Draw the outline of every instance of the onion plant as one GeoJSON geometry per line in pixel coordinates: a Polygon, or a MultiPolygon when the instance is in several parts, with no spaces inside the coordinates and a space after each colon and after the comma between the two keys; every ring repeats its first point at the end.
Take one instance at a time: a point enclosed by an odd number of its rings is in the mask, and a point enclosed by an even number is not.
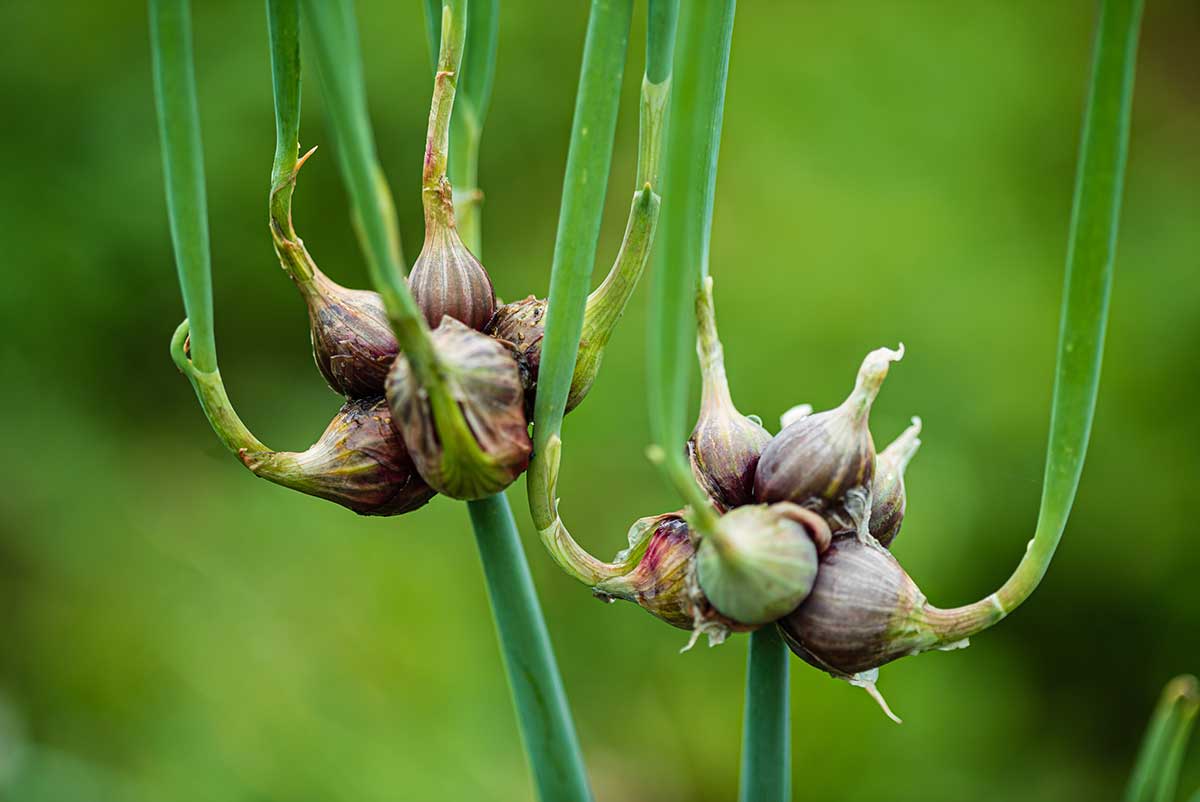
{"type": "MultiPolygon", "coordinates": [[[[259,476],[367,514],[392,515],[414,511],[438,493],[468,502],[521,732],[540,799],[573,801],[591,798],[578,742],[519,537],[503,490],[528,468],[527,497],[540,540],[557,565],[604,601],[630,600],[667,623],[718,644],[732,633],[750,632],[739,796],[746,802],[790,799],[789,653],[868,692],[892,715],[876,687],[879,667],[908,654],[959,648],[1027,601],[1045,574],[1067,523],[1083,466],[1099,380],[1126,155],[1141,0],[1101,0],[1071,220],[1045,475],[1035,534],[1010,579],[977,602],[948,610],[930,605],[890,551],[907,508],[903,471],[919,445],[920,420],[878,453],[869,426],[869,412],[903,346],[867,352],[845,403],[820,413],[801,405],[785,414],[778,434],[735,407],[717,326],[709,245],[736,0],[649,0],[636,177],[625,233],[609,273],[590,294],[633,10],[633,0],[591,0],[547,297],[498,302],[482,257],[479,157],[497,50],[499,0],[426,0],[427,29],[434,59],[433,89],[422,169],[423,246],[409,271],[389,188],[370,127],[352,0],[267,0],[277,135],[268,202],[269,230],[281,265],[306,302],[319,372],[347,401],[319,441],[305,452],[274,452],[255,438],[233,409],[220,377],[213,334],[210,259],[187,0],[150,0],[155,76],[171,229],[187,316],[171,349],[222,442],[259,476]],[[560,513],[557,482],[564,454],[564,416],[582,402],[597,375],[612,332],[646,270],[652,275],[647,377],[652,458],[679,495],[684,508],[639,518],[630,529],[627,547],[607,562],[579,547],[560,513]],[[300,94],[302,37],[320,78],[331,136],[375,292],[347,289],[324,275],[293,225],[291,211],[300,166],[300,94]],[[694,347],[703,377],[699,421],[686,432],[694,347]]],[[[1177,770],[1179,730],[1195,716],[1194,686],[1186,703],[1166,702],[1151,731],[1128,799],[1168,799],[1162,778],[1177,770]]]]}

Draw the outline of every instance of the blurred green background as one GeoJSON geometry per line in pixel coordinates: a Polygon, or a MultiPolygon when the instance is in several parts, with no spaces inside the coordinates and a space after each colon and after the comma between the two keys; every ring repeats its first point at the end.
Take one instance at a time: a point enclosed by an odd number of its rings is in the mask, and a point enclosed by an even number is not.
{"type": "MultiPolygon", "coordinates": [[[[403,519],[371,520],[257,480],[221,450],[166,348],[182,313],[169,244],[152,100],[145,4],[126,0],[52,8],[32,0],[0,3],[0,239],[5,253],[0,315],[4,456],[0,477],[0,800],[47,800],[524,800],[532,797],[465,509],[443,498],[403,519]]],[[[836,404],[867,349],[904,340],[909,354],[892,372],[872,419],[877,440],[887,442],[917,413],[925,418],[925,445],[909,470],[909,517],[895,551],[932,601],[946,607],[983,596],[1008,576],[1032,531],[1039,495],[1068,217],[1095,5],[1092,1],[788,3],[745,0],[735,30],[713,238],[718,310],[737,403],[772,423],[793,403],[836,404]]],[[[1200,670],[1200,546],[1197,542],[1200,343],[1200,9],[1193,0],[1150,0],[1147,7],[1109,341],[1091,451],[1071,524],[1049,577],[1027,606],[964,652],[926,655],[887,666],[879,685],[906,723],[892,725],[863,693],[794,661],[792,707],[797,800],[1115,800],[1160,687],[1174,673],[1200,670]]],[[[630,605],[601,606],[543,556],[527,519],[521,480],[511,491],[599,800],[731,800],[736,788],[746,638],[678,655],[685,638],[630,605]]],[[[196,1],[196,51],[209,191],[219,349],[229,392],[256,434],[277,448],[303,448],[339,406],[311,364],[303,307],[274,260],[265,222],[273,124],[263,3],[196,1]]],[[[483,145],[486,261],[503,298],[545,293],[586,15],[585,4],[504,0],[495,95],[483,145]]],[[[617,551],[632,520],[679,505],[645,459],[644,287],[620,327],[593,395],[567,422],[563,513],[581,541],[603,556],[617,551]]],[[[431,81],[419,4],[362,0],[359,9],[377,140],[397,198],[409,258],[420,248],[419,171],[431,81]]],[[[347,285],[366,285],[331,148],[323,147],[304,169],[296,199],[297,226],[324,270],[347,285]]],[[[643,28],[633,30],[598,273],[615,254],[633,181],[643,28]]],[[[306,84],[303,145],[329,142],[315,79],[306,84]]],[[[1192,747],[1181,790],[1200,786],[1200,749],[1192,747]]]]}

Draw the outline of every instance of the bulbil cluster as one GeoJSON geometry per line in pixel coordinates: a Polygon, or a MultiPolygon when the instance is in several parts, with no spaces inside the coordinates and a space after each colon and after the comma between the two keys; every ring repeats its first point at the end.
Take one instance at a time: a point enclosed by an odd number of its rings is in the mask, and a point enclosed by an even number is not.
{"type": "Polygon", "coordinates": [[[904,471],[920,444],[920,419],[878,454],[869,427],[869,413],[891,365],[902,358],[904,350],[877,349],[863,359],[851,394],[835,408],[815,413],[806,405],[787,411],[781,432],[772,436],[756,417],[742,414],[733,403],[715,322],[711,278],[706,278],[697,297],[697,350],[703,376],[700,414],[686,447],[693,477],[706,495],[710,509],[702,516],[692,511],[642,519],[630,534],[630,548],[618,556],[617,564],[641,547],[645,551],[626,574],[596,586],[598,596],[631,600],[671,624],[709,635],[710,642],[720,642],[728,633],[776,623],[791,649],[809,664],[875,692],[876,668],[892,660],[929,649],[960,646],[943,638],[945,612],[932,607],[888,549],[901,529],[906,507],[904,471]]]}

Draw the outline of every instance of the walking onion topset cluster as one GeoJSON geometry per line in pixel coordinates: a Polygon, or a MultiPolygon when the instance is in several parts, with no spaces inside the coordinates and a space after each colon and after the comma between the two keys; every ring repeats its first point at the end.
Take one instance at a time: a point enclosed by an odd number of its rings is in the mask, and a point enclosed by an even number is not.
{"type": "MultiPolygon", "coordinates": [[[[604,601],[630,600],[658,618],[716,645],[733,632],[755,631],[749,673],[773,687],[763,698],[786,710],[786,654],[772,626],[798,657],[866,690],[891,714],[875,687],[879,666],[906,655],[959,647],[1020,605],[1040,582],[1062,533],[1082,468],[1098,380],[1126,144],[1140,3],[1104,0],[1074,211],[1047,464],[1037,531],[1014,574],[998,591],[955,610],[932,607],[890,551],[906,512],[905,469],[920,445],[919,418],[878,454],[868,423],[872,405],[903,346],[868,352],[846,401],[823,412],[802,404],[784,413],[777,435],[733,405],[717,325],[706,251],[734,6],[732,0],[690,5],[680,25],[683,102],[669,109],[677,9],[675,0],[649,0],[646,73],[642,85],[637,180],[623,241],[606,279],[584,300],[599,224],[632,3],[593,3],[549,297],[501,303],[479,255],[478,189],[472,185],[486,88],[452,118],[467,42],[473,41],[489,87],[498,6],[480,1],[483,34],[468,41],[466,0],[430,2],[438,51],[422,173],[425,240],[406,279],[390,190],[374,157],[350,0],[302,0],[332,120],[335,149],[354,204],[353,214],[377,292],[345,288],[323,274],[293,226],[291,208],[298,172],[313,150],[299,157],[299,1],[268,0],[277,133],[267,218],[275,253],[305,302],[317,370],[345,401],[317,442],[304,452],[274,451],[256,439],[232,408],[216,365],[202,177],[186,0],[151,0],[156,78],[173,236],[189,317],[177,329],[171,349],[222,442],[257,476],[371,516],[415,511],[437,494],[472,501],[472,522],[507,574],[485,565],[514,691],[543,797],[585,799],[588,793],[561,687],[507,507],[492,498],[526,472],[530,511],[542,542],[559,566],[604,601]],[[562,415],[580,406],[595,381],[610,337],[649,263],[666,187],[674,188],[676,208],[657,272],[672,275],[655,289],[660,332],[649,353],[664,376],[649,392],[658,445],[649,451],[687,502],[684,509],[637,519],[613,561],[597,560],[575,541],[558,510],[562,415]],[[669,417],[680,412],[686,374],[672,366],[670,331],[686,318],[680,294],[693,295],[702,390],[699,416],[686,442],[671,442],[669,417]],[[469,140],[455,155],[462,229],[448,172],[452,128],[469,140]],[[672,174],[662,179],[669,118],[672,174]]],[[[774,755],[773,791],[757,793],[751,761],[742,799],[786,797],[786,739],[768,733],[772,712],[749,694],[746,754],[774,755]]]]}
{"type": "MultiPolygon", "coordinates": [[[[802,406],[790,411],[774,437],[757,418],[741,414],[732,402],[715,321],[711,278],[704,279],[696,294],[697,347],[703,379],[700,415],[686,447],[694,478],[705,495],[686,510],[640,519],[630,530],[628,547],[610,564],[593,559],[574,543],[558,515],[555,491],[561,443],[552,439],[546,475],[528,483],[534,517],[551,552],[570,573],[590,584],[599,598],[632,600],[662,620],[719,644],[728,634],[777,623],[788,644],[805,662],[873,690],[876,668],[905,654],[960,645],[981,619],[932,609],[888,549],[900,528],[905,508],[904,469],[918,445],[919,420],[878,456],[867,424],[870,409],[891,365],[904,351],[879,348],[865,357],[850,396],[836,408],[814,414],[802,406]]],[[[279,171],[269,196],[269,225],[276,253],[307,307],[314,358],[322,377],[346,401],[318,441],[303,453],[273,451],[256,440],[232,409],[217,372],[203,373],[190,362],[183,323],[172,347],[177,364],[191,378],[215,430],[254,474],[281,485],[337,503],[363,515],[396,515],[416,510],[438,493],[459,499],[478,499],[503,490],[528,468],[531,456],[530,418],[536,393],[547,302],[534,297],[499,305],[487,270],[458,235],[453,191],[446,173],[450,119],[463,43],[445,34],[435,81],[423,170],[424,245],[407,281],[421,317],[395,319],[379,293],[342,287],[324,274],[293,227],[291,208],[298,170],[312,152],[297,160],[298,142],[280,142],[287,171],[279,171]],[[397,331],[421,347],[402,349],[397,331]]],[[[640,176],[647,181],[635,194],[624,241],[609,275],[588,299],[567,411],[580,405],[595,379],[604,349],[649,259],[660,202],[654,186],[668,83],[644,86],[640,176]]],[[[296,134],[281,124],[280,138],[296,134]]]]}

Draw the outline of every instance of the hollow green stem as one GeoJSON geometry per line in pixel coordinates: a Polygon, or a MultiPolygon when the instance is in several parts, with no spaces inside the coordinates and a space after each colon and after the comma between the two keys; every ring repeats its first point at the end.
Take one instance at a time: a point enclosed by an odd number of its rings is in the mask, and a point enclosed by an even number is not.
{"type": "MultiPolygon", "coordinates": [[[[688,358],[695,336],[693,306],[699,278],[706,275],[719,143],[735,4],[732,0],[716,0],[710,3],[685,4],[680,12],[673,94],[670,106],[663,195],[673,200],[663,211],[660,226],[660,245],[656,250],[651,291],[652,312],[648,348],[648,377],[651,438],[666,476],[689,502],[695,515],[707,507],[694,499],[703,497],[683,460],[682,444],[686,438],[685,417],[692,360],[688,358]]],[[[696,520],[700,534],[713,530],[709,522],[696,520]]]]}
{"type": "Polygon", "coordinates": [[[1069,237],[1049,437],[1041,502],[1035,533],[1015,571],[999,590],[972,605],[936,613],[936,626],[942,643],[953,643],[996,624],[1029,598],[1045,575],[1063,533],[1077,489],[1087,449],[1097,392],[1108,312],[1128,142],[1137,47],[1143,0],[1102,0],[1096,36],[1091,77],[1081,141],[1069,237]]]}
{"type": "Polygon", "coordinates": [[[592,798],[573,722],[545,624],[511,511],[503,494],[469,503],[471,520],[476,533],[494,618],[522,734],[539,799],[545,802],[588,802],[592,798]]]}
{"type": "Polygon", "coordinates": [[[571,575],[592,586],[606,575],[602,564],[575,543],[559,516],[556,489],[561,453],[561,429],[576,364],[592,268],[595,257],[612,148],[632,12],[632,0],[592,0],[567,161],[553,261],[534,419],[534,453],[527,479],[531,512],[544,544],[559,564],[571,575]]]}
{"type": "Polygon", "coordinates": [[[154,84],[170,228],[178,275],[187,316],[191,323],[191,357],[198,371],[209,373],[217,371],[211,280],[211,264],[203,160],[193,61],[190,4],[187,0],[151,0],[149,7],[154,84]]]}
{"type": "Polygon", "coordinates": [[[1124,795],[1125,802],[1173,802],[1183,759],[1191,732],[1200,713],[1200,686],[1194,676],[1185,675],[1174,678],[1166,685],[1154,712],[1142,742],[1134,769],[1124,795]]]}
{"type": "Polygon", "coordinates": [[[739,802],[787,802],[790,798],[790,712],[788,707],[789,651],[775,626],[765,626],[751,633],[747,665],[739,802]]]}

